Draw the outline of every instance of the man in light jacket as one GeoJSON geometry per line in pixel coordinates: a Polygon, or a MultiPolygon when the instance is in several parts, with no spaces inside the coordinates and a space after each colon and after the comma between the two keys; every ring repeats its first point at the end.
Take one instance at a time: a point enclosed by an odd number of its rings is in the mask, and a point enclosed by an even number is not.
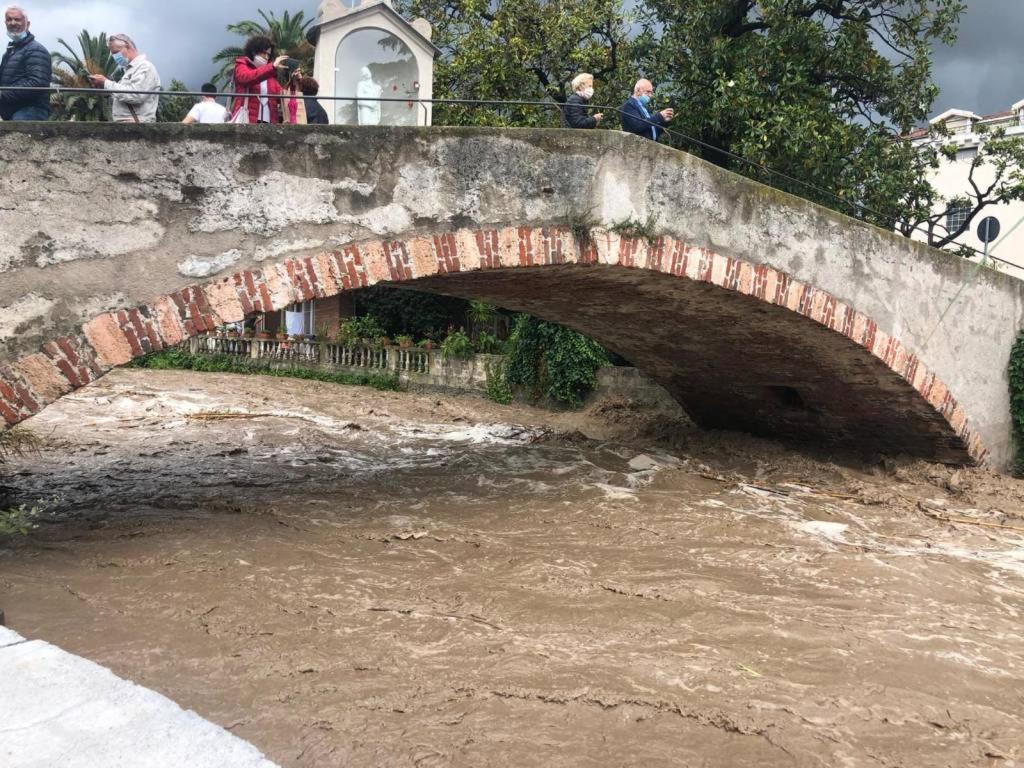
{"type": "Polygon", "coordinates": [[[104,75],[95,74],[90,77],[94,86],[116,92],[112,100],[112,118],[114,122],[127,123],[151,123],[156,121],[159,96],[155,95],[141,95],[127,91],[158,91],[161,86],[160,77],[155,67],[144,54],[140,54],[131,38],[123,34],[116,34],[108,38],[108,47],[114,60],[124,71],[123,77],[117,82],[107,79],[104,75]]]}

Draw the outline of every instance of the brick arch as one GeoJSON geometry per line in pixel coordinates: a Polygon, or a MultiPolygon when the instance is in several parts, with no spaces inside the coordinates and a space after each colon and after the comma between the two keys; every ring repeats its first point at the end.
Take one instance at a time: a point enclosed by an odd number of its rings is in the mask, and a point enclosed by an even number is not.
{"type": "MultiPolygon", "coordinates": [[[[30,417],[55,400],[140,355],[172,346],[225,322],[234,322],[251,313],[275,311],[301,300],[323,298],[384,282],[422,281],[428,290],[441,291],[460,276],[514,273],[535,275],[538,268],[575,269],[610,267],[621,273],[649,273],[715,289],[808,321],[829,332],[830,343],[841,337],[912,391],[940,419],[945,447],[932,457],[949,462],[986,462],[988,452],[952,393],[913,352],[862,313],[828,293],[769,266],[742,261],[666,236],[649,241],[619,236],[600,228],[582,234],[582,242],[570,229],[557,227],[510,227],[498,229],[465,230],[348,245],[338,251],[241,272],[201,285],[190,286],[134,309],[104,313],[86,323],[79,334],[52,340],[39,352],[0,369],[0,414],[10,426],[30,417]]],[[[571,317],[549,317],[573,325],[571,317]]]]}

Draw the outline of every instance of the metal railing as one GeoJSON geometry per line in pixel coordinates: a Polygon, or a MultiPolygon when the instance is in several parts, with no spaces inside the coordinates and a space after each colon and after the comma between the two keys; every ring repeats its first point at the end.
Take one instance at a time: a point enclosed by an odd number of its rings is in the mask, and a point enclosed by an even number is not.
{"type": "Polygon", "coordinates": [[[388,371],[401,375],[431,373],[433,352],[427,350],[389,346],[349,345],[337,342],[296,339],[265,339],[215,334],[193,337],[189,342],[189,349],[194,354],[227,356],[271,363],[284,363],[306,367],[324,367],[343,370],[388,371]]]}
{"type": "MultiPolygon", "coordinates": [[[[680,143],[696,147],[758,171],[760,176],[757,180],[770,186],[776,186],[772,180],[780,180],[833,201],[856,218],[864,218],[866,214],[880,221],[889,222],[892,217],[855,200],[850,200],[836,192],[721,148],[657,122],[632,115],[631,118],[649,126],[659,128],[666,136],[680,143]]],[[[309,98],[330,102],[417,103],[422,106],[462,106],[476,109],[497,108],[533,108],[557,111],[560,120],[566,105],[552,100],[427,99],[416,97],[380,97],[371,99],[358,97],[318,95],[307,97],[300,92],[293,94],[287,91],[267,98],[283,101],[294,98],[309,98]]],[[[64,94],[89,94],[113,99],[124,94],[165,97],[209,97],[233,99],[254,97],[252,93],[229,91],[206,93],[193,91],[139,90],[110,90],[98,88],[51,86],[20,87],[0,86],[0,93],[8,91],[25,93],[44,92],[60,96],[64,94]]],[[[974,256],[999,262],[1020,269],[1018,264],[1000,258],[967,245],[955,244],[974,256]]],[[[622,108],[610,105],[587,104],[587,109],[592,112],[610,113],[620,118],[626,114],[622,108]]],[[[931,233],[920,224],[910,230],[930,238],[931,233]]]]}

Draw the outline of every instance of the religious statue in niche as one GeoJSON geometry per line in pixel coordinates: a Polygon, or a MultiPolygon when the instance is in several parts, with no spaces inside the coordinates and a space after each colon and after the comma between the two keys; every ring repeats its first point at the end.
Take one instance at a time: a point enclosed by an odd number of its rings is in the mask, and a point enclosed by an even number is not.
{"type": "Polygon", "coordinates": [[[372,73],[369,67],[361,67],[360,79],[356,87],[358,125],[379,125],[381,121],[381,104],[380,99],[383,91],[382,87],[373,80],[372,73]]]}

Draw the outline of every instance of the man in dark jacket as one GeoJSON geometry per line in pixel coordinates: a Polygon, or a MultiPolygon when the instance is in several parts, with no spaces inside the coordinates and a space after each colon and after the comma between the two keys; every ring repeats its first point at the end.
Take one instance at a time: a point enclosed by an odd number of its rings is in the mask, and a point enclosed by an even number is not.
{"type": "Polygon", "coordinates": [[[590,73],[582,73],[572,80],[573,93],[567,100],[563,109],[564,123],[567,128],[584,129],[596,128],[603,118],[602,113],[588,115],[587,104],[594,96],[593,77],[590,73]]]}
{"type": "Polygon", "coordinates": [[[657,140],[665,130],[666,124],[674,118],[674,110],[670,108],[653,113],[649,111],[653,90],[653,84],[648,79],[639,79],[635,85],[632,97],[623,104],[620,117],[623,130],[647,138],[657,140]]]}
{"type": "MultiPolygon", "coordinates": [[[[24,10],[17,6],[10,6],[5,11],[5,24],[10,42],[0,62],[0,86],[21,88],[34,87],[49,87],[51,80],[52,68],[50,56],[46,48],[39,43],[29,31],[30,22],[24,10]]],[[[4,120],[47,120],[49,116],[49,94],[44,91],[15,90],[11,91],[0,91],[0,117],[4,120]]]]}

